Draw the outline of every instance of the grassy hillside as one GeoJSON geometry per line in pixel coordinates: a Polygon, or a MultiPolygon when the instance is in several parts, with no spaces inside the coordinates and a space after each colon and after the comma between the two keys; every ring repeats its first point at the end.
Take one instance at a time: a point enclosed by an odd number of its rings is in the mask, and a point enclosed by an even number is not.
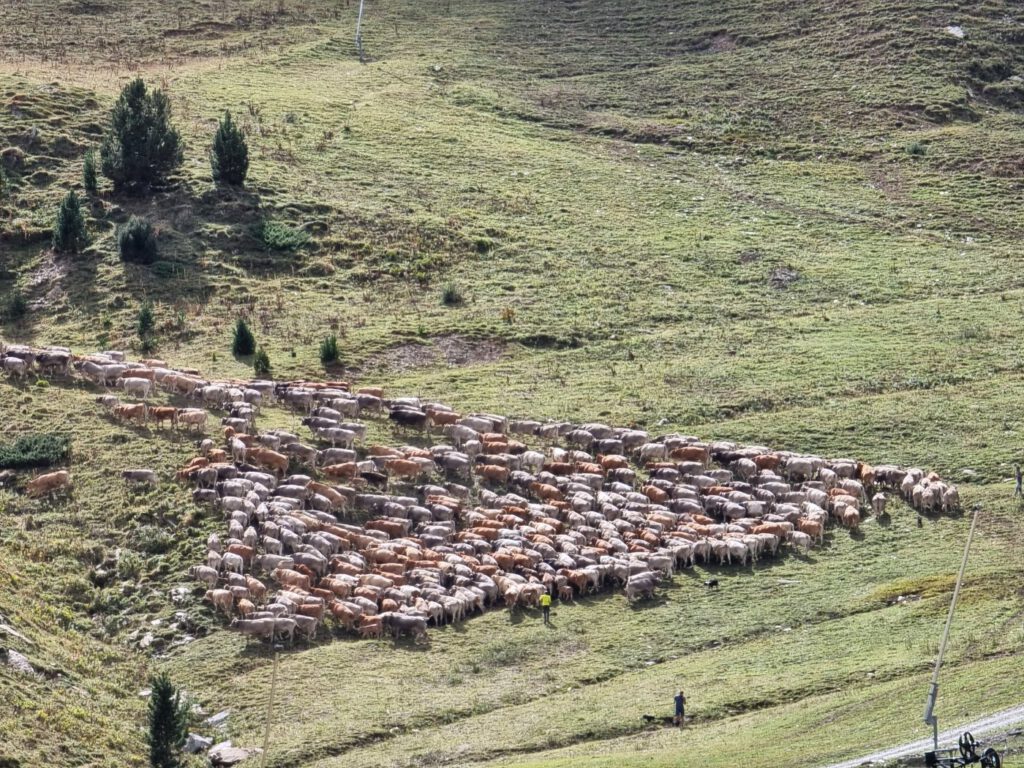
{"type": "MultiPolygon", "coordinates": [[[[246,376],[249,366],[229,355],[231,324],[248,315],[279,376],[321,375],[316,343],[332,330],[341,338],[346,376],[401,392],[437,396],[461,408],[565,419],[595,419],[936,468],[986,511],[941,702],[944,725],[1021,699],[1020,513],[1006,481],[1019,454],[1024,286],[1018,263],[1024,14],[1012,2],[669,2],[436,0],[368,3],[362,66],[352,44],[357,3],[234,1],[172,4],[27,1],[0,6],[0,298],[17,289],[29,299],[28,316],[2,326],[3,339],[131,349],[138,307],[154,302],[161,357],[217,375],[246,376]],[[118,88],[137,72],[169,92],[188,150],[175,183],[143,199],[115,197],[107,186],[87,207],[93,244],[82,259],[49,253],[49,223],[66,188],[80,188],[82,153],[98,141],[118,88]],[[253,163],[244,193],[213,188],[206,153],[217,117],[227,107],[247,130],[253,163]],[[112,230],[134,212],[157,222],[161,261],[149,268],[121,264],[112,230]],[[306,233],[310,241],[293,252],[268,251],[257,232],[266,220],[306,233]],[[456,307],[441,302],[448,284],[465,297],[456,307]]],[[[428,651],[338,639],[282,658],[279,715],[270,765],[572,764],[584,755],[616,765],[671,763],[693,749],[709,764],[810,765],[913,736],[967,520],[943,518],[920,527],[902,508],[887,529],[869,525],[862,540],[835,534],[824,551],[747,573],[723,572],[719,594],[699,588],[702,570],[679,578],[658,605],[632,611],[618,595],[558,610],[553,631],[497,613],[436,633],[428,651]],[[668,708],[669,691],[683,680],[697,718],[687,734],[643,732],[639,714],[668,708]],[[885,597],[921,593],[921,601],[888,606],[885,597]]],[[[1,492],[0,618],[28,639],[0,638],[44,670],[39,679],[0,674],[0,692],[16,706],[0,709],[0,756],[23,764],[142,764],[140,691],[150,670],[166,668],[211,712],[231,707],[230,736],[259,744],[269,675],[268,655],[221,631],[207,609],[168,597],[218,521],[200,517],[182,490],[167,484],[145,498],[125,498],[115,478],[128,464],[169,470],[190,453],[190,443],[113,425],[92,408],[92,390],[2,383],[0,401],[9,435],[35,430],[72,432],[76,498],[50,508],[1,492]]]]}

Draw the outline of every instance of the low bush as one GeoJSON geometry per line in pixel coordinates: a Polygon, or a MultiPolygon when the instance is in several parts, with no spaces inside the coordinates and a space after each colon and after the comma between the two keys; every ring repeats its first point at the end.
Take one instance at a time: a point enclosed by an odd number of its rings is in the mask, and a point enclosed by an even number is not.
{"type": "Polygon", "coordinates": [[[8,296],[4,309],[4,314],[5,318],[12,321],[16,321],[21,319],[28,313],[28,304],[26,298],[20,289],[15,288],[8,296]]]}
{"type": "Polygon", "coordinates": [[[174,546],[174,538],[167,530],[151,525],[142,525],[134,533],[134,547],[144,553],[150,555],[163,554],[174,546]]]}
{"type": "Polygon", "coordinates": [[[254,356],[253,363],[254,373],[260,377],[269,376],[271,371],[271,366],[268,354],[262,347],[258,347],[254,356]]]}
{"type": "Polygon", "coordinates": [[[46,468],[62,463],[68,458],[70,451],[70,437],[48,433],[35,433],[20,437],[10,444],[0,444],[0,469],[46,468]]]}
{"type": "Polygon", "coordinates": [[[265,219],[257,226],[254,234],[266,250],[283,251],[293,251],[307,244],[310,236],[304,231],[279,222],[265,219]]]}
{"type": "Polygon", "coordinates": [[[88,240],[85,222],[81,209],[80,202],[76,194],[72,189],[63,199],[58,209],[53,228],[52,243],[54,250],[61,252],[77,253],[87,244],[88,240]]]}
{"type": "Polygon", "coordinates": [[[461,305],[464,301],[464,297],[461,291],[455,283],[449,282],[444,287],[442,293],[442,301],[445,306],[456,306],[461,305]]]}
{"type": "Polygon", "coordinates": [[[157,243],[154,231],[150,222],[142,217],[132,216],[126,223],[118,227],[116,234],[119,250],[122,259],[127,262],[146,264],[152,264],[157,258],[157,243]]]}
{"type": "Polygon", "coordinates": [[[83,163],[83,185],[87,193],[91,195],[96,193],[98,189],[96,155],[95,150],[91,149],[85,153],[83,163]]]}
{"type": "Polygon", "coordinates": [[[325,365],[329,365],[335,363],[339,360],[339,351],[337,335],[332,333],[320,342],[319,354],[321,362],[325,365]]]}

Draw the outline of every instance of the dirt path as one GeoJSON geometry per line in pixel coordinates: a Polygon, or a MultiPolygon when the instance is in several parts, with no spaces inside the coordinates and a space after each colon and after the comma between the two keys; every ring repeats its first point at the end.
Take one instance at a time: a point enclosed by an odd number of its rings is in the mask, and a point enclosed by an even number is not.
{"type": "MultiPolygon", "coordinates": [[[[1024,721],[1024,705],[1019,705],[963,725],[940,732],[939,737],[940,748],[955,746],[960,735],[965,731],[969,731],[976,736],[1003,729],[1024,721]]],[[[930,737],[880,751],[858,758],[831,765],[826,768],[856,768],[866,763],[877,763],[913,755],[922,755],[931,748],[932,741],[930,737]]]]}

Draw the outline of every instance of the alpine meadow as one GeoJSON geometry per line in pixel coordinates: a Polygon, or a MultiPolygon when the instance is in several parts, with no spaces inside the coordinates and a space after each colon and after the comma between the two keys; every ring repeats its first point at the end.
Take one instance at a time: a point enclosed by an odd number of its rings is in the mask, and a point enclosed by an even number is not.
{"type": "MultiPolygon", "coordinates": [[[[977,524],[942,667],[936,714],[944,731],[1024,703],[1024,500],[1015,494],[1015,465],[1024,463],[1024,8],[1014,1],[693,0],[3,0],[0,12],[0,768],[226,765],[304,768],[822,767],[932,735],[921,716],[974,512],[977,524]],[[686,694],[684,727],[673,724],[673,696],[686,694]],[[549,625],[537,599],[554,597],[549,625]]],[[[1005,766],[1024,765],[1019,726],[994,736],[1005,766]]]]}

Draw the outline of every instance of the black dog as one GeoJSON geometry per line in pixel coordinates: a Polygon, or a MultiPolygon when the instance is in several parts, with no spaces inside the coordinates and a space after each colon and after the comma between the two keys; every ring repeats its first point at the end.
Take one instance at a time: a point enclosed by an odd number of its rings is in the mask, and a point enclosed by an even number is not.
{"type": "Polygon", "coordinates": [[[704,581],[704,585],[709,588],[713,588],[718,589],[719,585],[717,578],[714,578],[704,581]]]}

